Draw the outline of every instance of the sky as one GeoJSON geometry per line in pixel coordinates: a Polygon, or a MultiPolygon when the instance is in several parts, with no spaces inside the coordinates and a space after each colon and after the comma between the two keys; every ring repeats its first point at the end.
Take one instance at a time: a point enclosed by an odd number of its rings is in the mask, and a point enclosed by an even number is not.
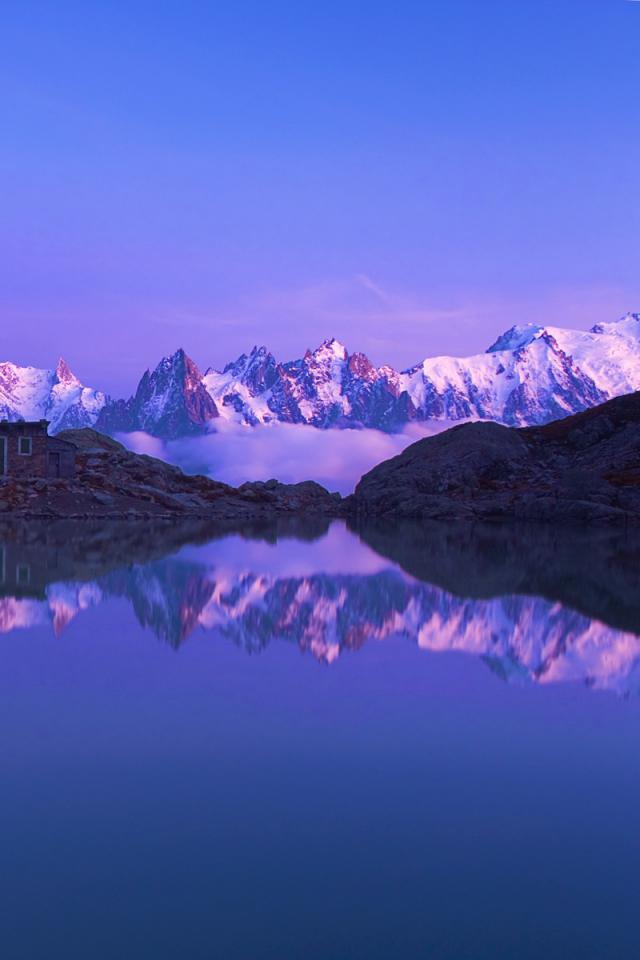
{"type": "Polygon", "coordinates": [[[257,343],[269,346],[279,359],[292,359],[330,335],[379,362],[406,367],[431,354],[480,352],[514,322],[541,322],[582,327],[640,309],[640,74],[637,68],[640,3],[627,0],[434,0],[398,2],[172,2],[39,2],[5,0],[0,38],[0,305],[2,312],[0,359],[51,367],[62,353],[83,381],[121,395],[132,391],[142,371],[182,345],[201,367],[220,366],[257,343]]]}

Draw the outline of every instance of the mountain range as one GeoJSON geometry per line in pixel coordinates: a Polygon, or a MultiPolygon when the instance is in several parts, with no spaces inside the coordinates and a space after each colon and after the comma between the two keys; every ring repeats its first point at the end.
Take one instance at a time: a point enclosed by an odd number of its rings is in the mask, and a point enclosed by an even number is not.
{"type": "Polygon", "coordinates": [[[118,400],[81,383],[62,358],[54,371],[0,362],[0,419],[49,419],[52,433],[88,425],[110,435],[140,430],[161,438],[170,439],[210,432],[220,419],[253,426],[276,422],[310,425],[321,429],[367,427],[390,432],[398,431],[411,421],[456,421],[484,418],[512,426],[538,425],[580,411],[619,395],[640,389],[640,313],[629,313],[617,322],[598,324],[586,331],[531,324],[512,326],[483,353],[465,358],[431,357],[401,372],[389,366],[375,367],[363,353],[349,353],[341,343],[331,338],[299,359],[282,363],[265,347],[256,347],[219,371],[209,368],[203,373],[181,348],[144,373],[132,398],[118,400]]]}

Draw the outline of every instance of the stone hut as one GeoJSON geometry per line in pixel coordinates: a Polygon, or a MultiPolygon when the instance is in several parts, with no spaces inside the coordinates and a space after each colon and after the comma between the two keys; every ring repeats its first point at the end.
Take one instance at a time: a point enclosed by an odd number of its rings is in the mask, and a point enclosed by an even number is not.
{"type": "Polygon", "coordinates": [[[48,435],[48,421],[43,419],[38,421],[0,421],[0,476],[8,476],[22,479],[55,477],[72,478],[75,474],[76,447],[71,443],[48,435]]]}

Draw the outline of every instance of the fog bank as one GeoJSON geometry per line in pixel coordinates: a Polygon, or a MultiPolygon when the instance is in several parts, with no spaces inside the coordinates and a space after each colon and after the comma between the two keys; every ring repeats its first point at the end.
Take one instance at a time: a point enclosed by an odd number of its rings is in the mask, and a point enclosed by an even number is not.
{"type": "Polygon", "coordinates": [[[311,479],[334,491],[346,494],[351,492],[362,475],[381,461],[397,455],[410,444],[425,436],[437,433],[450,426],[447,422],[410,425],[400,434],[386,434],[372,429],[350,430],[323,430],[308,426],[277,423],[255,428],[223,421],[216,425],[216,432],[204,436],[165,442],[141,432],[119,435],[118,439],[135,452],[151,454],[179,466],[187,473],[201,473],[235,486],[249,480],[267,480],[273,478],[288,483],[311,479]]]}

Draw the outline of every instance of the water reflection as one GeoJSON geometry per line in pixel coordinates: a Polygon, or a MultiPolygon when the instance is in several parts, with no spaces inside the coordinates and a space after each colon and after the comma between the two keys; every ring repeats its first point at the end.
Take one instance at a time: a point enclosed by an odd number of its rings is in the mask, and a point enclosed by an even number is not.
{"type": "Polygon", "coordinates": [[[199,630],[255,653],[278,641],[294,644],[326,665],[369,642],[399,638],[430,651],[461,651],[480,657],[505,680],[542,682],[579,681],[628,696],[640,690],[640,541],[636,533],[613,531],[557,531],[547,528],[376,525],[349,531],[341,524],[285,524],[230,531],[200,523],[155,525],[117,524],[98,526],[58,523],[0,528],[0,631],[5,633],[23,627],[49,624],[58,638],[81,612],[113,598],[127,600],[139,623],[176,650],[199,630]]]}

